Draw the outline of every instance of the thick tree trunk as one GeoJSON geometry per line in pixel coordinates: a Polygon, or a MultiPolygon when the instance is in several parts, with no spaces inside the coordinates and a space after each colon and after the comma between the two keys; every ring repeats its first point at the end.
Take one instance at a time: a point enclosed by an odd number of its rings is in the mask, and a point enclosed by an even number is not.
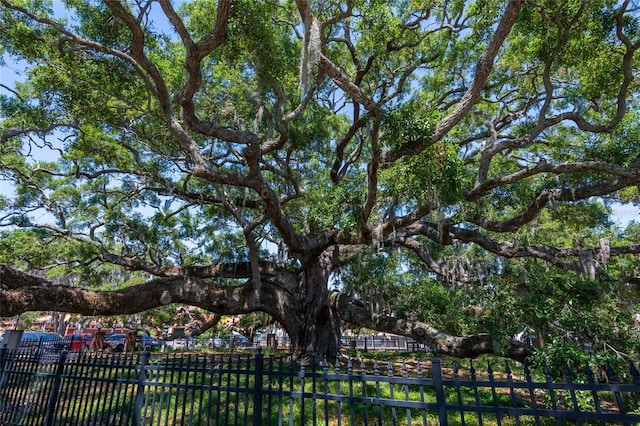
{"type": "Polygon", "coordinates": [[[293,353],[296,358],[318,362],[324,358],[335,359],[340,348],[341,328],[341,322],[336,310],[330,305],[328,283],[331,267],[329,257],[321,256],[320,259],[314,259],[307,262],[301,275],[296,296],[292,302],[296,306],[286,306],[285,311],[280,313],[278,320],[284,327],[290,336],[293,353]]]}

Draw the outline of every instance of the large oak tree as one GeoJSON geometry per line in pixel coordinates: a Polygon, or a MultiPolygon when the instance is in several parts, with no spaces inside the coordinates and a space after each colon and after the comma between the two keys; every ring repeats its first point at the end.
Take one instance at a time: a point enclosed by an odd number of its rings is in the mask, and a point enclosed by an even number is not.
{"type": "Polygon", "coordinates": [[[0,268],[0,317],[41,309],[96,315],[133,313],[175,303],[194,305],[218,314],[266,313],[286,328],[297,356],[335,356],[345,324],[410,336],[457,357],[496,353],[522,360],[531,347],[483,332],[447,334],[418,314],[407,315],[375,289],[379,279],[401,283],[421,275],[440,288],[473,292],[495,277],[518,278],[512,259],[528,259],[588,278],[594,288],[609,259],[640,252],[640,246],[613,234],[600,238],[604,221],[585,222],[582,235],[556,225],[549,239],[538,238],[544,225],[608,214],[608,202],[634,200],[640,182],[638,87],[639,10],[633,1],[377,1],[214,1],[172,2],[168,0],[104,1],[66,0],[54,7],[41,0],[0,0],[2,59],[25,71],[15,83],[2,82],[1,176],[12,184],[0,201],[6,256],[0,268]],[[376,262],[386,262],[385,273],[376,276],[376,262]]]}

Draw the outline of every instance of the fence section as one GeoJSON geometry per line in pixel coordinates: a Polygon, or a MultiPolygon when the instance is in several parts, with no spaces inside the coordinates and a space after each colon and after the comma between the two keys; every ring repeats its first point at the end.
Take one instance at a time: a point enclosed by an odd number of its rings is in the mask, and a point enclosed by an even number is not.
{"type": "Polygon", "coordinates": [[[588,369],[584,381],[576,381],[569,370],[565,371],[563,382],[554,381],[548,371],[535,377],[528,368],[497,373],[490,366],[480,373],[472,363],[463,369],[454,365],[445,369],[440,359],[400,363],[363,361],[307,366],[257,354],[109,354],[83,353],[72,356],[63,351],[57,360],[36,354],[0,349],[0,425],[246,425],[320,425],[519,424],[633,424],[639,422],[640,376],[633,365],[627,383],[620,383],[610,370],[607,382],[599,382],[588,369]]]}

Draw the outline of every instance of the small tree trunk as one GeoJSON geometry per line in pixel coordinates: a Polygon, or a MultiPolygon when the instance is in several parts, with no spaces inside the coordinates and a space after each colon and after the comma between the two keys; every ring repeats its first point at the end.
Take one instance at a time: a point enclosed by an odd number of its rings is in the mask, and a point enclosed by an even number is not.
{"type": "Polygon", "coordinates": [[[54,329],[53,331],[62,335],[64,335],[66,330],[66,324],[64,320],[65,316],[65,314],[61,312],[53,311],[51,313],[52,324],[54,329]]]}

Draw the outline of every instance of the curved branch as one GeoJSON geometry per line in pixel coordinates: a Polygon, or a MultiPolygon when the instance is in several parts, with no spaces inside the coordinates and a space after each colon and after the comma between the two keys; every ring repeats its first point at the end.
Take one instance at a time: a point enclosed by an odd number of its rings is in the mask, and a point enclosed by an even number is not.
{"type": "MultiPolygon", "coordinates": [[[[463,243],[473,243],[492,253],[505,258],[522,258],[527,257],[541,259],[561,269],[584,273],[583,265],[579,260],[584,257],[595,258],[603,256],[602,247],[560,248],[540,244],[526,245],[514,244],[493,239],[476,230],[458,226],[449,226],[448,231],[451,238],[463,243]]],[[[438,224],[422,221],[396,230],[396,240],[401,242],[403,238],[409,238],[417,235],[421,235],[439,243],[442,237],[438,224]]],[[[640,244],[625,245],[607,249],[609,257],[640,253],[640,244]]]]}
{"type": "Polygon", "coordinates": [[[231,198],[227,196],[227,198],[214,194],[187,191],[173,186],[168,182],[162,182],[167,184],[166,187],[160,187],[146,186],[144,189],[151,191],[159,195],[174,196],[191,204],[199,205],[206,204],[221,205],[228,203],[240,207],[251,209],[258,209],[262,207],[262,202],[256,199],[246,197],[239,197],[231,198]]]}
{"type": "Polygon", "coordinates": [[[535,219],[543,208],[547,205],[551,198],[549,191],[543,191],[524,211],[523,213],[515,217],[505,221],[498,221],[479,214],[466,220],[487,230],[495,232],[514,232],[535,219]]]}
{"type": "Polygon", "coordinates": [[[176,100],[182,108],[182,115],[186,124],[196,130],[206,135],[228,141],[243,143],[253,143],[258,141],[257,135],[248,131],[235,131],[215,123],[201,121],[195,111],[195,104],[192,99],[200,88],[202,81],[201,61],[208,55],[224,43],[231,10],[231,1],[222,1],[218,2],[215,25],[211,32],[206,35],[199,41],[194,43],[180,18],[175,12],[170,2],[163,0],[161,6],[166,15],[180,36],[187,51],[184,64],[189,76],[187,81],[180,92],[175,95],[176,100]]]}
{"type": "Polygon", "coordinates": [[[488,334],[482,333],[465,336],[454,336],[438,330],[423,322],[417,321],[400,319],[380,314],[371,314],[362,304],[355,303],[352,299],[338,291],[330,293],[330,303],[337,311],[343,321],[385,332],[402,335],[413,338],[418,342],[424,343],[437,350],[441,354],[464,358],[474,358],[483,354],[494,354],[508,357],[522,362],[533,353],[533,347],[511,340],[500,341],[488,334]]]}
{"type": "Polygon", "coordinates": [[[576,188],[565,188],[543,189],[536,198],[525,210],[522,214],[506,221],[498,221],[478,215],[467,220],[486,229],[497,232],[512,232],[536,218],[538,214],[547,204],[550,200],[561,201],[576,201],[609,194],[629,186],[634,186],[640,184],[640,170],[636,161],[629,167],[624,167],[616,164],[599,161],[588,161],[557,164],[550,164],[544,158],[533,166],[522,169],[514,173],[504,175],[487,181],[486,176],[490,159],[500,151],[523,145],[522,141],[506,141],[489,147],[483,152],[477,182],[473,189],[464,193],[466,201],[473,202],[477,201],[494,189],[519,182],[531,177],[546,173],[553,174],[558,176],[567,174],[591,172],[598,174],[606,174],[615,179],[611,182],[587,185],[576,188]]]}
{"type": "Polygon", "coordinates": [[[8,317],[29,311],[58,311],[89,315],[110,315],[135,313],[175,303],[197,306],[212,312],[226,315],[239,314],[260,310],[277,316],[277,309],[283,310],[282,305],[291,297],[284,284],[287,280],[283,275],[287,271],[280,271],[276,286],[270,281],[263,282],[260,292],[256,291],[251,281],[239,286],[219,286],[203,279],[185,276],[177,276],[156,279],[137,285],[118,290],[94,291],[81,288],[54,284],[49,280],[0,264],[0,317],[8,317]]]}
{"type": "MultiPolygon", "coordinates": [[[[251,277],[251,266],[249,262],[231,263],[225,263],[221,262],[208,265],[196,266],[161,266],[149,263],[141,259],[131,257],[112,254],[106,254],[102,256],[104,261],[117,265],[126,267],[129,271],[143,271],[155,276],[168,278],[173,277],[214,278],[236,278],[238,279],[251,277]]],[[[275,266],[263,262],[262,267],[263,269],[262,274],[266,276],[273,276],[275,272],[275,266]]]]}
{"type": "Polygon", "coordinates": [[[361,90],[361,88],[347,79],[339,68],[329,59],[320,52],[318,59],[318,67],[324,72],[343,90],[355,101],[361,104],[369,111],[374,112],[379,109],[379,105],[361,90]]]}
{"type": "MultiPolygon", "coordinates": [[[[443,138],[454,126],[460,122],[471,109],[477,100],[493,68],[494,62],[500,48],[509,34],[524,3],[524,0],[511,0],[508,4],[491,40],[477,62],[475,75],[473,81],[457,104],[456,108],[447,116],[436,125],[429,138],[430,143],[436,142],[443,138]]],[[[423,148],[423,141],[419,140],[410,142],[393,151],[386,153],[382,159],[383,163],[393,162],[404,155],[422,152],[423,148]]]]}
{"type": "MultiPolygon", "coordinates": [[[[50,286],[52,285],[51,281],[31,273],[27,273],[15,268],[6,265],[0,264],[0,289],[4,290],[7,289],[16,289],[21,287],[46,286],[50,286]]],[[[2,316],[2,306],[4,306],[4,302],[0,304],[0,316],[2,316]]]]}
{"type": "Polygon", "coordinates": [[[366,241],[370,235],[370,229],[367,223],[369,219],[377,197],[378,192],[377,188],[378,184],[378,170],[379,162],[378,153],[379,131],[377,123],[375,123],[371,132],[371,149],[374,154],[372,156],[367,168],[367,195],[362,209],[359,226],[361,235],[363,235],[366,241]]]}
{"type": "Polygon", "coordinates": [[[14,137],[23,136],[30,133],[38,133],[42,134],[51,132],[60,128],[77,128],[77,125],[74,123],[57,123],[42,127],[35,127],[17,128],[13,127],[7,128],[4,131],[0,136],[0,142],[5,142],[14,137]]]}
{"type": "Polygon", "coordinates": [[[428,249],[414,239],[410,238],[405,238],[397,242],[397,244],[406,248],[414,252],[429,269],[442,278],[461,283],[475,283],[480,281],[480,277],[469,275],[462,275],[452,270],[452,268],[437,262],[432,258],[428,249]]]}
{"type": "Polygon", "coordinates": [[[120,1],[114,0],[105,0],[106,4],[111,10],[127,27],[131,33],[132,37],[132,42],[130,47],[132,60],[130,62],[138,64],[141,69],[139,73],[145,80],[149,78],[153,81],[154,89],[152,92],[157,98],[163,113],[168,128],[195,164],[201,166],[205,163],[204,159],[197,145],[189,136],[175,117],[168,88],[161,73],[155,65],[144,53],[145,39],[145,34],[138,21],[124,6],[120,1]]]}

